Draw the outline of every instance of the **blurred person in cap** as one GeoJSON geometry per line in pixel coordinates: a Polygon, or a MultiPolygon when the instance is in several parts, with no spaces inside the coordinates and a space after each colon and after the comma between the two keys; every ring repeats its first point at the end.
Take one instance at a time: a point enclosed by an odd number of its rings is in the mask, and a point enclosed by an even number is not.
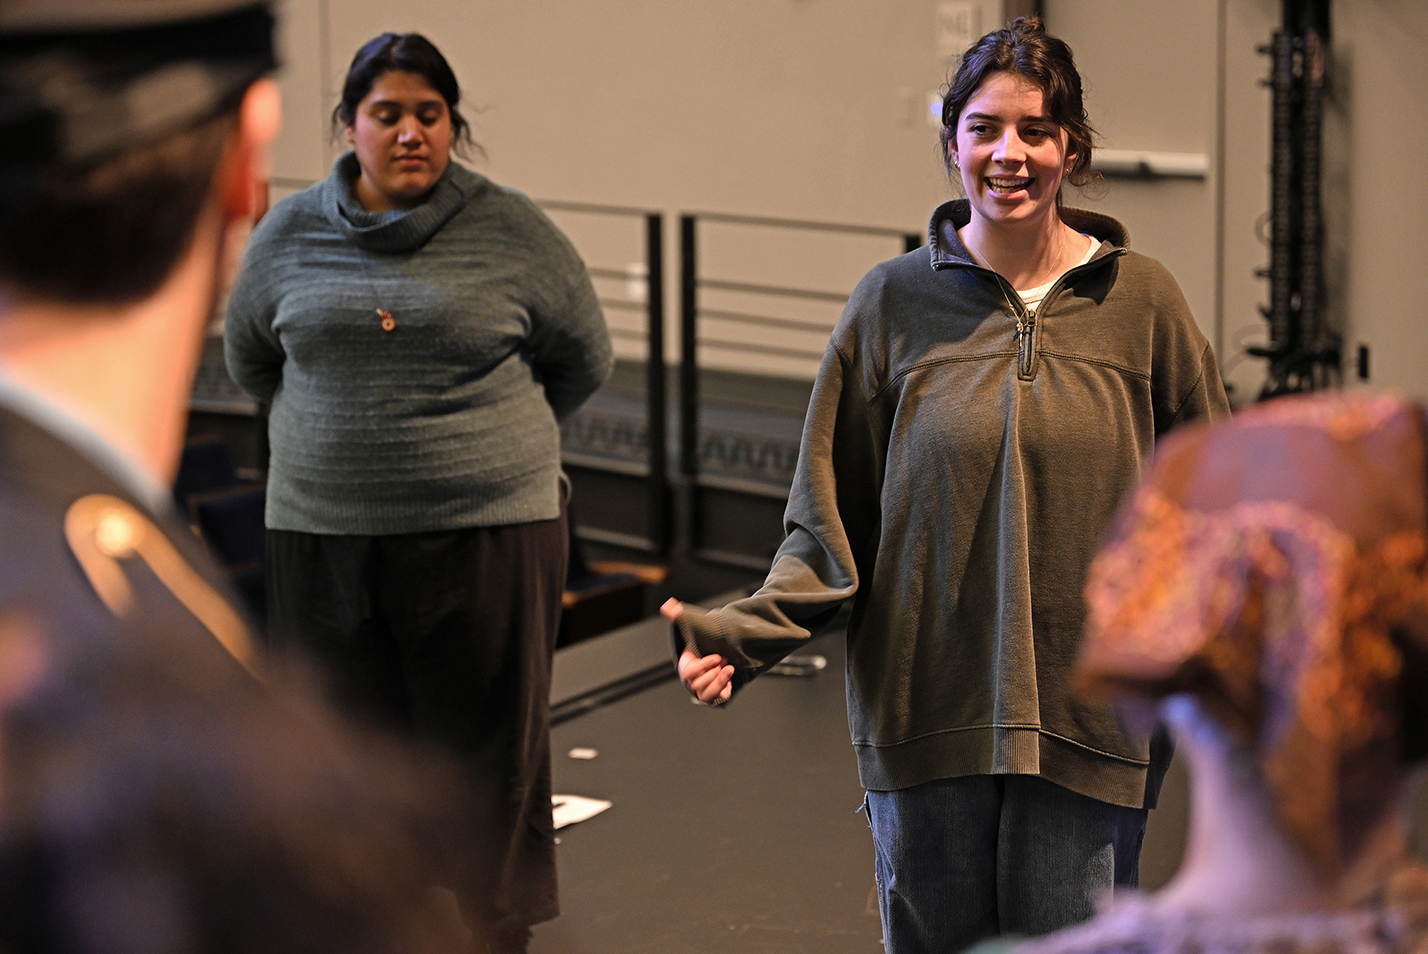
{"type": "Polygon", "coordinates": [[[1162,443],[1146,482],[1124,508],[1087,578],[1088,623],[1076,674],[1083,691],[1117,700],[1126,718],[1163,720],[1191,769],[1190,823],[1184,864],[1171,881],[1154,895],[1117,895],[1096,918],[1081,926],[1028,941],[998,940],[974,949],[979,954],[1098,954],[1135,951],[1139,954],[1385,954],[1428,950],[1428,866],[1410,854],[1407,800],[1410,769],[1428,750],[1428,408],[1391,395],[1359,391],[1277,400],[1243,412],[1228,424],[1184,429],[1162,443]]]}
{"type": "Polygon", "coordinates": [[[24,607],[52,636],[77,646],[123,631],[166,629],[223,649],[249,668],[256,666],[249,634],[193,535],[174,518],[169,492],[181,447],[192,380],[217,293],[229,231],[255,212],[257,185],[280,118],[276,86],[264,76],[273,68],[272,15],[266,4],[243,0],[6,0],[0,7],[0,549],[0,608],[24,607]]]}
{"type": "Polygon", "coordinates": [[[437,760],[388,739],[356,733],[296,681],[261,666],[244,622],[229,603],[220,574],[173,512],[168,488],[176,468],[192,380],[219,288],[226,247],[255,210],[256,190],[279,119],[269,4],[229,0],[4,0],[0,5],[0,685],[0,950],[79,952],[452,951],[470,943],[456,916],[435,917],[429,888],[464,841],[460,792],[437,760]]]}

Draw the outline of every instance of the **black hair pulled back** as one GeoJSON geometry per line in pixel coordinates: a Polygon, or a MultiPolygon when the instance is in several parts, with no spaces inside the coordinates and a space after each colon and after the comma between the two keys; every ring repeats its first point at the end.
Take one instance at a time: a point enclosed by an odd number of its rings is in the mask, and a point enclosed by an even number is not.
{"type": "Polygon", "coordinates": [[[451,120],[455,152],[464,155],[467,148],[481,150],[471,137],[470,125],[458,108],[461,97],[459,84],[451,67],[437,47],[421,34],[413,33],[400,34],[388,32],[373,38],[357,51],[349,67],[339,103],[332,112],[333,136],[355,122],[357,108],[379,78],[389,72],[398,71],[420,75],[445,100],[451,120]]]}

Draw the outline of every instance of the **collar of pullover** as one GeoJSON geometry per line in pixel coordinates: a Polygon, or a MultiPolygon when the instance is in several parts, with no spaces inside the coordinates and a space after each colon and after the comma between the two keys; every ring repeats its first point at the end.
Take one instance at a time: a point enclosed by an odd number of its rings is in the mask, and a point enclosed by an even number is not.
{"type": "MultiPolygon", "coordinates": [[[[931,253],[931,264],[934,269],[956,266],[977,266],[956,231],[971,221],[970,203],[965,199],[954,199],[943,203],[933,212],[929,227],[929,246],[931,253]]],[[[1062,222],[1102,243],[1092,258],[1092,262],[1129,246],[1128,230],[1117,220],[1104,214],[1076,208],[1065,207],[1059,210],[1062,222]]]]}
{"type": "Polygon", "coordinates": [[[484,177],[451,161],[425,202],[411,209],[374,212],[364,209],[355,197],[353,185],[360,171],[355,153],[349,151],[336,160],[332,174],[323,184],[322,204],[328,218],[355,244],[365,250],[384,253],[410,252],[422,246],[470,201],[488,183],[484,177]]]}

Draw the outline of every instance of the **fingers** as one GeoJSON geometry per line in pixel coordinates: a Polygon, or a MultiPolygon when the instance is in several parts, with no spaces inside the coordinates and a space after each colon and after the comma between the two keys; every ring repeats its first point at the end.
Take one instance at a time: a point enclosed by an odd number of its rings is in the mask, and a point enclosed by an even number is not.
{"type": "Polygon", "coordinates": [[[711,687],[713,694],[711,698],[701,698],[701,701],[713,705],[728,701],[732,694],[732,679],[734,672],[734,666],[725,666],[721,671],[717,680],[711,687]]]}
{"type": "Polygon", "coordinates": [[[687,686],[695,678],[708,672],[712,667],[716,666],[722,662],[722,658],[717,655],[699,656],[686,649],[681,655],[678,662],[678,667],[680,678],[687,686]]]}
{"type": "Polygon", "coordinates": [[[700,701],[709,704],[727,701],[732,693],[733,666],[725,664],[721,656],[711,655],[699,657],[686,650],[680,657],[678,668],[681,680],[700,701]]]}
{"type": "MultiPolygon", "coordinates": [[[[734,667],[725,663],[724,659],[716,654],[698,656],[687,650],[681,654],[678,665],[679,676],[686,686],[704,704],[717,704],[728,700],[732,694],[732,681],[734,667]]],[[[661,614],[671,621],[677,621],[685,607],[678,599],[670,598],[660,608],[661,614]]]]}

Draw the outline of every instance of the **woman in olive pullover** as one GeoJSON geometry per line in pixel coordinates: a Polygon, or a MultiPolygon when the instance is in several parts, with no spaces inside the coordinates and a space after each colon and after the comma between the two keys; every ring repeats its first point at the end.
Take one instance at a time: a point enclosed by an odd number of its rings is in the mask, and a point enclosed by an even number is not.
{"type": "Polygon", "coordinates": [[[1065,684],[1085,619],[1081,593],[1088,561],[1121,496],[1134,485],[1159,435],[1183,420],[1229,413],[1214,357],[1173,279],[1160,264],[1128,250],[1124,227],[1106,216],[1060,207],[1059,184],[1087,178],[1092,141],[1069,48],[1031,20],[986,36],[965,55],[944,102],[944,148],[968,198],[946,203],[933,214],[929,247],[881,264],[861,280],[832,336],[813,392],[785,522],[787,534],[764,586],[753,596],[709,613],[671,601],[682,678],[700,700],[717,705],[812,634],[851,598],[847,676],[850,725],[874,835],[880,903],[889,952],[956,951],[989,934],[1038,934],[1090,916],[1097,893],[1136,882],[1140,840],[1165,767],[1144,735],[1123,731],[1109,709],[1073,700],[1065,684]]]}

